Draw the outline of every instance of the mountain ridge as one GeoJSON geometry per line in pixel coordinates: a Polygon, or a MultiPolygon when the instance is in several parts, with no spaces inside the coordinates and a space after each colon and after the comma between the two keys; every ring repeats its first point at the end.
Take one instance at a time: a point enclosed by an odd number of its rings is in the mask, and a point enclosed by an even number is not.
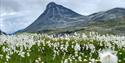
{"type": "Polygon", "coordinates": [[[90,19],[94,21],[104,21],[117,18],[124,17],[125,15],[125,9],[123,8],[115,8],[105,11],[96,13],[89,15],[90,19]]]}
{"type": "Polygon", "coordinates": [[[110,32],[114,33],[116,29],[119,31],[122,29],[123,30],[122,34],[124,32],[125,24],[125,9],[123,8],[114,8],[106,11],[94,13],[90,15],[86,16],[81,15],[61,5],[57,4],[53,2],[50,2],[47,6],[45,10],[38,18],[38,19],[26,28],[24,30],[18,31],[21,32],[26,32],[41,33],[46,32],[44,33],[53,32],[59,32],[57,33],[64,32],[75,32],[77,30],[82,31],[80,30],[85,31],[97,31],[97,32],[101,30],[101,32],[105,31],[106,32],[110,32]],[[117,29],[120,29],[117,27],[121,27],[121,29],[119,30],[117,29]]]}
{"type": "Polygon", "coordinates": [[[50,2],[47,6],[45,11],[39,16],[37,20],[25,29],[23,30],[26,31],[27,31],[31,29],[35,29],[30,31],[32,32],[33,30],[34,32],[37,31],[36,32],[40,30],[35,30],[36,29],[44,30],[44,27],[46,29],[59,28],[63,28],[71,26],[76,26],[74,25],[76,24],[73,25],[73,23],[78,21],[79,20],[86,21],[84,20],[88,18],[85,16],[79,15],[81,14],[76,13],[73,11],[69,9],[64,7],[61,5],[59,5],[53,2],[50,2]],[[37,27],[34,27],[35,26],[37,27]]]}

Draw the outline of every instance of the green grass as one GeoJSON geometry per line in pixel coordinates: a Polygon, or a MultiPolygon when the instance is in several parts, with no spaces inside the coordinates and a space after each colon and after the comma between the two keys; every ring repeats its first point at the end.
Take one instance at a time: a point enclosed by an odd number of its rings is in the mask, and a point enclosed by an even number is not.
{"type": "MultiPolygon", "coordinates": [[[[92,61],[90,60],[94,58],[96,63],[100,63],[99,58],[100,60],[98,52],[101,48],[101,50],[109,49],[113,49],[113,47],[115,52],[116,50],[119,62],[117,63],[125,63],[125,47],[120,47],[116,44],[113,42],[108,42],[108,43],[104,41],[102,42],[99,40],[92,39],[88,38],[88,39],[81,38],[77,36],[73,37],[74,36],[70,36],[67,38],[52,38],[45,35],[46,36],[37,35],[33,35],[33,41],[34,39],[35,44],[32,44],[31,47],[28,47],[28,43],[27,41],[26,47],[25,49],[25,45],[21,46],[16,46],[15,49],[16,47],[16,51],[15,53],[11,46],[11,45],[5,42],[4,43],[0,45],[0,55],[4,55],[2,56],[0,56],[0,63],[6,63],[4,62],[8,63],[43,63],[41,62],[48,63],[60,63],[66,59],[70,58],[71,60],[72,61],[68,60],[71,63],[88,63],[92,61]],[[73,46],[77,45],[76,44],[76,43],[80,44],[81,49],[79,51],[75,51],[73,46]],[[90,45],[90,44],[94,45],[95,49],[94,47],[95,51],[93,52],[92,53],[93,49],[90,48],[91,46],[87,48],[86,45],[90,45]],[[24,57],[21,57],[19,54],[18,56],[19,52],[20,51],[25,52],[24,57]],[[3,47],[10,49],[5,52],[3,51],[3,47]],[[83,61],[81,61],[77,58],[81,57],[82,58],[81,60],[83,61]],[[8,62],[6,56],[7,56],[11,57],[8,59],[8,62]],[[62,44],[64,49],[62,49],[61,50],[62,44]],[[110,43],[112,45],[107,45],[110,43]],[[28,53],[30,54],[28,57],[28,53]],[[52,46],[49,46],[50,45],[52,46]],[[55,53],[56,52],[58,53],[55,53]],[[78,54],[75,54],[76,53],[78,54]],[[37,61],[38,59],[38,62],[37,61]],[[85,61],[86,60],[88,61],[85,61]]],[[[31,37],[32,35],[32,34],[28,36],[29,37],[31,37]]],[[[17,40],[18,42],[18,39],[14,39],[12,40],[17,40]]],[[[24,40],[26,41],[26,39],[21,39],[24,40]]],[[[28,39],[31,40],[32,40],[32,39],[28,39]]],[[[8,40],[7,38],[6,40],[8,40]]]]}

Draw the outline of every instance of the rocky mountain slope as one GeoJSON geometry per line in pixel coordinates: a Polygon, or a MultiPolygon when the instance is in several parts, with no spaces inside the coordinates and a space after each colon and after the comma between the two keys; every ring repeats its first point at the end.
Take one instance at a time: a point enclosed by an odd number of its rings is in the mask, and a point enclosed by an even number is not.
{"type": "Polygon", "coordinates": [[[88,28],[88,30],[94,30],[98,32],[105,33],[109,32],[107,33],[121,34],[125,34],[125,9],[123,8],[115,8],[107,11],[96,13],[93,14],[88,16],[89,18],[89,25],[87,26],[88,28]]]}
{"type": "Polygon", "coordinates": [[[85,16],[83,16],[69,9],[64,7],[61,5],[59,5],[53,2],[51,2],[47,5],[46,9],[43,14],[40,15],[37,20],[25,29],[22,31],[29,32],[46,32],[50,30],[55,30],[69,27],[76,26],[82,23],[83,25],[84,23],[87,19],[87,17],[85,16]]]}
{"type": "Polygon", "coordinates": [[[46,32],[45,33],[53,32],[51,33],[63,33],[63,32],[65,33],[80,32],[97,31],[95,32],[106,33],[121,34],[125,34],[125,9],[123,8],[116,8],[109,10],[101,12],[96,13],[86,16],[81,15],[61,5],[57,4],[53,2],[50,2],[47,6],[45,11],[39,16],[37,20],[30,25],[25,29],[18,32],[29,32],[42,33],[46,32]]]}

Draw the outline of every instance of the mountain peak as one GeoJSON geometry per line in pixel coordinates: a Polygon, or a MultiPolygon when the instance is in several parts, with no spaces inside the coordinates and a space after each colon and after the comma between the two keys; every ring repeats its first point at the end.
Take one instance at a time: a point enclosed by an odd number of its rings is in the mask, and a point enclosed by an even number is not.
{"type": "Polygon", "coordinates": [[[54,2],[50,2],[47,6],[47,8],[51,8],[56,6],[58,5],[54,2]]]}
{"type": "Polygon", "coordinates": [[[56,2],[52,2],[48,3],[48,4],[45,11],[44,12],[41,16],[44,16],[47,15],[45,16],[50,18],[53,17],[51,18],[58,17],[70,17],[81,16],[81,15],[63,6],[55,3],[56,2]]]}
{"type": "Polygon", "coordinates": [[[86,20],[86,16],[83,16],[73,11],[72,10],[65,7],[62,5],[54,3],[56,2],[51,2],[49,3],[48,4],[45,10],[38,18],[38,19],[25,29],[24,30],[24,31],[31,32],[40,32],[46,30],[44,31],[50,30],[62,28],[66,28],[72,26],[78,25],[80,24],[76,22],[80,20],[82,21],[82,23],[86,20]]]}

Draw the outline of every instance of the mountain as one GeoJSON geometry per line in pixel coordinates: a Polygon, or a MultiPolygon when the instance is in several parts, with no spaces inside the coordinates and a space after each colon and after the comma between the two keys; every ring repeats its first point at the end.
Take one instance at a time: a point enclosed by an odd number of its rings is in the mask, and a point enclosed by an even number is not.
{"type": "Polygon", "coordinates": [[[83,16],[67,8],[62,6],[63,5],[59,5],[53,2],[50,2],[47,6],[45,11],[38,17],[38,19],[25,29],[24,28],[23,32],[46,32],[52,30],[56,30],[57,32],[57,29],[66,29],[70,27],[76,26],[82,23],[83,26],[84,22],[88,19],[87,18],[86,16],[83,16]]]}
{"type": "Polygon", "coordinates": [[[119,19],[117,18],[125,17],[125,9],[123,8],[113,8],[113,9],[106,11],[95,13],[94,14],[87,16],[89,17],[91,21],[105,21],[113,19],[119,19]]]}
{"type": "Polygon", "coordinates": [[[84,32],[95,31],[101,33],[107,33],[125,35],[125,9],[123,8],[115,8],[105,11],[99,12],[86,16],[81,15],[61,5],[57,4],[53,2],[51,2],[47,5],[46,9],[33,23],[23,30],[17,32],[25,32],[42,33],[65,33],[80,32],[84,32]]]}
{"type": "Polygon", "coordinates": [[[125,36],[125,9],[123,8],[115,8],[107,11],[106,11],[95,13],[88,16],[89,18],[89,23],[87,27],[88,30],[92,30],[103,33],[108,33],[106,32],[116,34],[122,34],[120,35],[124,34],[125,36]]]}
{"type": "Polygon", "coordinates": [[[5,33],[0,30],[0,35],[5,34],[5,33]]]}
{"type": "Polygon", "coordinates": [[[0,31],[0,36],[2,33],[0,29],[0,31]]]}

